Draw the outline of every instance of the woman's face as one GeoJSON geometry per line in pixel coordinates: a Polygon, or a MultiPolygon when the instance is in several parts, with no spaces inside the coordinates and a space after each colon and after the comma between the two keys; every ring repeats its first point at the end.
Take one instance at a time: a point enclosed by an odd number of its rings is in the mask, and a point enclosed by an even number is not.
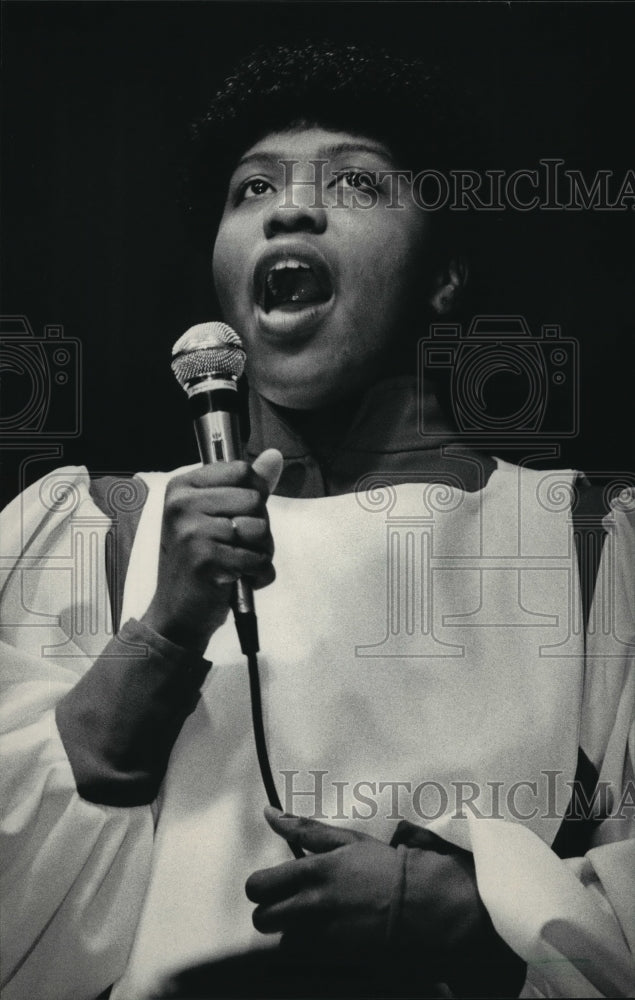
{"type": "Polygon", "coordinates": [[[398,200],[396,176],[377,180],[363,176],[397,169],[388,151],[376,141],[342,132],[311,127],[270,134],[246,152],[233,174],[213,253],[214,280],[225,320],[235,329],[245,344],[249,382],[268,400],[292,408],[309,409],[327,405],[375,381],[403,340],[416,309],[422,311],[429,291],[428,254],[430,217],[413,202],[407,182],[400,179],[398,200]]]}

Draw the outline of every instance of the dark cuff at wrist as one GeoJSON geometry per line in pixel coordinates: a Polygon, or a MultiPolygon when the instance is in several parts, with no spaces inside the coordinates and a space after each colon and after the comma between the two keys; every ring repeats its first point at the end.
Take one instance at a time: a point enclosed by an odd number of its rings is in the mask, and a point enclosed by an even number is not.
{"type": "Polygon", "coordinates": [[[526,977],[526,964],[497,933],[478,892],[472,855],[423,828],[403,820],[397,828],[390,844],[404,855],[404,878],[399,897],[398,919],[391,922],[391,946],[402,961],[424,960],[432,980],[446,984],[455,997],[518,997],[526,977]]]}
{"type": "Polygon", "coordinates": [[[171,751],[186,718],[195,708],[200,695],[199,689],[212,664],[194,652],[177,646],[140,622],[131,618],[108,644],[90,669],[59,703],[56,710],[57,726],[72,768],[79,794],[86,800],[101,804],[127,807],[148,804],[154,800],[166,771],[171,751]]]}

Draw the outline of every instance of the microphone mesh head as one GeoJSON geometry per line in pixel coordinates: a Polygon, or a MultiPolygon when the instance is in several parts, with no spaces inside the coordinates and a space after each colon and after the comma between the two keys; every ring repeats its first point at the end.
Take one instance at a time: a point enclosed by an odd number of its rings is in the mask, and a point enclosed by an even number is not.
{"type": "Polygon", "coordinates": [[[220,322],[210,322],[193,326],[177,340],[173,347],[171,367],[181,387],[187,392],[191,381],[207,376],[212,377],[216,376],[238,378],[242,375],[245,364],[245,354],[240,337],[227,325],[220,322]]]}

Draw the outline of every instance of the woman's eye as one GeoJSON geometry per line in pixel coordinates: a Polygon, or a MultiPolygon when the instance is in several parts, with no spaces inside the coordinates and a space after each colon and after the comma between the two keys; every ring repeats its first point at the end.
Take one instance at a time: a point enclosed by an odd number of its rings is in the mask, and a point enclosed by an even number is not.
{"type": "Polygon", "coordinates": [[[241,201],[258,197],[273,189],[271,184],[265,180],[260,178],[255,178],[243,183],[238,190],[238,194],[237,201],[241,201]]]}
{"type": "Polygon", "coordinates": [[[344,186],[357,189],[372,187],[376,187],[376,178],[374,173],[370,171],[347,171],[337,175],[334,183],[339,184],[344,182],[344,186]]]}

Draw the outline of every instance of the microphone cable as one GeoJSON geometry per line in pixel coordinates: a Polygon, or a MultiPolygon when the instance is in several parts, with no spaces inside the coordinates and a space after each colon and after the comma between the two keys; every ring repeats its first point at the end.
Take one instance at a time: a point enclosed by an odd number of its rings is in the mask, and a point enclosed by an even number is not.
{"type": "MultiPolygon", "coordinates": [[[[256,651],[251,651],[246,654],[248,669],[251,707],[252,724],[259,767],[264,787],[269,804],[282,812],[282,807],[275,784],[269,760],[264,727],[258,659],[256,651]]],[[[295,857],[299,859],[305,856],[304,850],[293,843],[288,844],[295,857]]]]}

